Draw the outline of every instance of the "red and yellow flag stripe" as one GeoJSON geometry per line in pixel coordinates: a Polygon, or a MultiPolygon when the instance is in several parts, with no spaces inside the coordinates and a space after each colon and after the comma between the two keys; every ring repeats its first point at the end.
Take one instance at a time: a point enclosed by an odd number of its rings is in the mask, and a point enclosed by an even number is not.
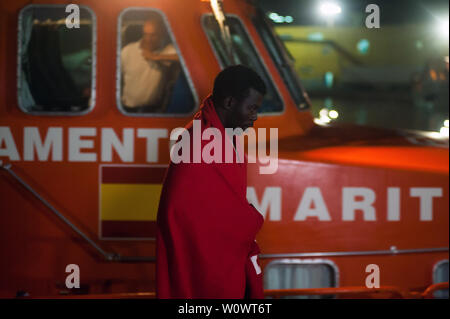
{"type": "Polygon", "coordinates": [[[165,172],[167,167],[139,166],[132,166],[120,165],[116,166],[101,166],[100,207],[101,238],[153,238],[156,234],[156,219],[160,196],[165,172]]]}

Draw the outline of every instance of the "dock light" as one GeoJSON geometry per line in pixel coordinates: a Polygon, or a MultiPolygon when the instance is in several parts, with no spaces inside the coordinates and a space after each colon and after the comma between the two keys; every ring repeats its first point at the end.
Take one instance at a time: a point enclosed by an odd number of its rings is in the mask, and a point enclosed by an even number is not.
{"type": "Polygon", "coordinates": [[[439,134],[443,137],[449,137],[449,121],[448,119],[443,122],[443,126],[440,129],[439,134]]]}
{"type": "Polygon", "coordinates": [[[444,19],[439,19],[438,23],[439,23],[437,28],[440,35],[445,38],[448,39],[449,35],[449,19],[448,17],[444,19]]]}
{"type": "Polygon", "coordinates": [[[314,123],[318,124],[319,125],[323,125],[327,124],[331,121],[328,117],[326,118],[314,118],[314,123]]]}
{"type": "Polygon", "coordinates": [[[270,12],[268,15],[268,16],[273,22],[278,23],[292,23],[294,20],[292,16],[282,16],[275,12],[270,12]]]}
{"type": "Polygon", "coordinates": [[[315,118],[314,121],[317,124],[322,125],[327,124],[332,121],[331,120],[329,116],[329,110],[326,108],[322,108],[319,112],[319,118],[315,118]]]}
{"type": "Polygon", "coordinates": [[[271,12],[269,15],[269,18],[276,23],[283,23],[284,21],[284,17],[279,15],[279,14],[275,12],[271,12]]]}
{"type": "Polygon", "coordinates": [[[339,115],[339,113],[335,110],[328,107],[323,107],[319,112],[319,118],[315,118],[314,121],[317,124],[322,125],[330,123],[333,120],[337,119],[339,115]]]}
{"type": "Polygon", "coordinates": [[[319,111],[319,115],[321,118],[324,117],[328,117],[328,109],[324,108],[319,111]]]}
{"type": "Polygon", "coordinates": [[[269,18],[274,21],[278,18],[279,15],[277,13],[273,12],[272,11],[269,15],[269,18]]]}
{"type": "Polygon", "coordinates": [[[337,4],[333,2],[323,2],[319,7],[319,11],[321,15],[329,17],[334,16],[335,16],[341,13],[342,11],[341,7],[337,4]]]}
{"type": "Polygon", "coordinates": [[[332,119],[334,119],[338,118],[339,114],[336,110],[332,110],[328,112],[328,116],[332,119]]]}

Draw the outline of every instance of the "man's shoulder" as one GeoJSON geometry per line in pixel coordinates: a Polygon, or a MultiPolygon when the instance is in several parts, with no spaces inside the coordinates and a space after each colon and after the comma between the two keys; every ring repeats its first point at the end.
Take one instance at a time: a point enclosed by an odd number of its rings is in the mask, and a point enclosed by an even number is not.
{"type": "Polygon", "coordinates": [[[139,45],[140,41],[135,41],[137,42],[132,42],[123,47],[121,53],[122,55],[126,55],[130,53],[129,52],[139,49],[139,45]]]}

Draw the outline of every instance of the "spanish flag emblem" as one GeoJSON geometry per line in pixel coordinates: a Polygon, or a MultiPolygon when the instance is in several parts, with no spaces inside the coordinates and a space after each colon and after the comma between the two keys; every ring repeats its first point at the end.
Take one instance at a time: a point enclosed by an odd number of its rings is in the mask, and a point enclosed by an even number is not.
{"type": "Polygon", "coordinates": [[[100,167],[100,237],[103,239],[147,239],[156,237],[156,220],[158,207],[164,178],[167,166],[138,166],[116,165],[105,165],[100,167]]]}

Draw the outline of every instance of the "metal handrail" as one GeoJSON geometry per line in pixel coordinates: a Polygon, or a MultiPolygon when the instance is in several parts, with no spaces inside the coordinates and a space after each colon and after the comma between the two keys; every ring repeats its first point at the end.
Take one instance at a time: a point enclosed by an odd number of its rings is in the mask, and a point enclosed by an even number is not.
{"type": "Polygon", "coordinates": [[[421,295],[422,298],[429,299],[434,297],[433,294],[436,291],[444,289],[449,289],[449,282],[440,282],[442,283],[437,283],[429,286],[421,295]]]}
{"type": "Polygon", "coordinates": [[[55,208],[20,177],[11,169],[11,164],[4,164],[0,159],[0,168],[4,169],[7,172],[26,189],[45,205],[48,208],[59,218],[88,243],[108,261],[123,262],[153,262],[157,259],[154,257],[128,256],[121,256],[120,254],[107,252],[98,245],[67,218],[55,208]]]}
{"type": "Polygon", "coordinates": [[[407,254],[426,253],[445,252],[449,252],[449,247],[438,247],[426,248],[404,249],[397,249],[394,245],[388,250],[381,250],[359,251],[351,251],[317,252],[295,253],[288,253],[266,254],[262,254],[258,257],[261,259],[284,258],[293,258],[295,257],[302,258],[333,257],[342,256],[353,256],[376,255],[390,255],[407,254]]]}

